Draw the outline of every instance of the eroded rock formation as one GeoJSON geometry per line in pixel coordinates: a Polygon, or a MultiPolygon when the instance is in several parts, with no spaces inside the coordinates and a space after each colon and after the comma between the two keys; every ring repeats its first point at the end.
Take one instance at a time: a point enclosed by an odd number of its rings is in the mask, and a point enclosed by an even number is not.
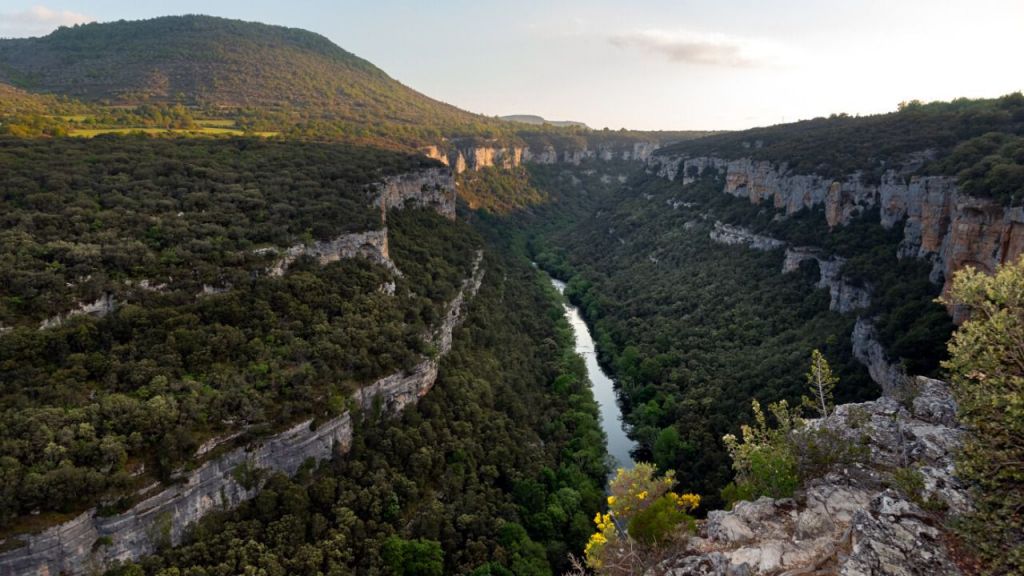
{"type": "Polygon", "coordinates": [[[822,256],[820,250],[810,247],[786,248],[785,258],[782,271],[785,274],[797,270],[802,262],[809,260],[815,261],[819,269],[819,282],[815,285],[819,288],[828,288],[830,292],[830,310],[845,313],[870,307],[870,290],[866,287],[854,285],[847,279],[842,276],[842,269],[846,259],[836,256],[826,258],[822,256]]]}
{"type": "Polygon", "coordinates": [[[111,313],[117,308],[117,302],[112,294],[106,293],[96,300],[91,302],[85,302],[79,303],[77,307],[65,313],[54,316],[43,320],[39,325],[39,329],[45,329],[57,327],[61,325],[69,319],[76,316],[87,315],[97,316],[101,317],[111,313]]]}
{"type": "Polygon", "coordinates": [[[626,141],[618,143],[603,143],[592,147],[586,144],[558,149],[553,145],[515,146],[496,144],[463,143],[455,142],[448,147],[430,146],[421,150],[427,156],[440,161],[451,168],[456,175],[468,171],[476,171],[490,167],[509,169],[525,164],[554,164],[563,163],[577,165],[589,160],[611,161],[615,160],[647,162],[659,146],[657,142],[636,142],[626,141]]]}
{"type": "Polygon", "coordinates": [[[690,183],[707,169],[718,171],[724,178],[723,192],[758,203],[769,202],[789,216],[804,208],[822,207],[830,227],[845,225],[859,215],[877,207],[881,224],[889,229],[903,222],[903,241],[898,253],[899,257],[917,257],[933,262],[932,281],[948,286],[953,273],[967,265],[989,272],[1007,261],[1014,261],[1024,254],[1024,207],[1005,208],[995,200],[967,196],[960,191],[954,178],[942,176],[922,176],[914,174],[921,162],[886,171],[879,184],[865,183],[858,172],[841,179],[794,173],[785,166],[745,158],[730,160],[712,157],[691,158],[655,156],[648,161],[650,171],[668,179],[690,183]]]}
{"type": "Polygon", "coordinates": [[[970,505],[966,491],[954,475],[953,457],[961,441],[962,431],[955,422],[956,405],[945,383],[920,377],[916,379],[917,395],[906,407],[888,396],[872,402],[839,406],[830,420],[811,422],[812,427],[828,427],[850,442],[867,446],[869,454],[864,462],[835,468],[824,477],[811,481],[791,499],[775,500],[767,498],[737,503],[731,511],[711,511],[700,534],[689,542],[689,553],[670,560],[666,573],[677,576],[700,574],[721,576],[747,574],[839,574],[847,576],[894,575],[916,576],[960,574],[946,547],[941,519],[934,510],[941,508],[953,512],[964,512],[970,505]],[[918,494],[907,494],[893,488],[892,472],[910,468],[920,473],[924,486],[918,494]]]}
{"type": "Polygon", "coordinates": [[[725,224],[717,220],[709,234],[710,238],[715,242],[727,245],[741,245],[749,247],[756,250],[766,251],[783,248],[786,242],[770,237],[756,234],[742,227],[725,224]]]}

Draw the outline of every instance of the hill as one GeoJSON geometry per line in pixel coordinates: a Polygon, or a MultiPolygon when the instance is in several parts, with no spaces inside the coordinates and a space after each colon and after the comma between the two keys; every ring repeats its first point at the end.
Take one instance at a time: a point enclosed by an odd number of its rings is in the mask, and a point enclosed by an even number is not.
{"type": "Polygon", "coordinates": [[[558,121],[548,120],[540,116],[534,115],[506,115],[499,118],[509,122],[514,122],[538,126],[549,125],[557,127],[574,127],[589,128],[585,123],[574,121],[558,121]]]}
{"type": "Polygon", "coordinates": [[[439,132],[477,134],[499,123],[429,98],[397,82],[374,65],[338,47],[323,36],[303,30],[206,16],[188,15],[63,27],[45,37],[0,40],[0,80],[33,92],[61,94],[89,101],[132,106],[147,102],[174,102],[214,109],[259,109],[249,115],[270,122],[297,122],[334,121],[357,133],[377,132],[397,135],[406,140],[429,140],[439,132]]]}

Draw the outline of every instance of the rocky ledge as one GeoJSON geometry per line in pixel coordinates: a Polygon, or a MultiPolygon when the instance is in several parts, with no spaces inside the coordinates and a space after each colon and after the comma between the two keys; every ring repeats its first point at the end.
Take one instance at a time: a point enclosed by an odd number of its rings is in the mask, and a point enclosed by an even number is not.
{"type": "Polygon", "coordinates": [[[423,154],[448,166],[457,174],[469,171],[477,171],[491,167],[510,169],[526,164],[571,164],[577,166],[586,161],[594,160],[608,162],[615,160],[647,162],[660,144],[653,142],[637,142],[627,141],[597,144],[592,147],[588,144],[578,144],[574,146],[565,146],[560,150],[552,145],[526,146],[504,145],[497,142],[480,144],[454,142],[444,146],[430,146],[422,149],[423,154]]]}
{"type": "Polygon", "coordinates": [[[955,178],[944,176],[925,176],[917,174],[921,164],[919,160],[887,171],[877,184],[866,182],[859,172],[840,178],[831,178],[813,174],[797,174],[786,166],[747,158],[689,157],[653,155],[648,161],[649,171],[670,180],[691,183],[708,169],[723,175],[723,193],[747,199],[754,204],[769,203],[789,216],[805,208],[822,207],[829,227],[845,225],[858,216],[877,209],[881,226],[889,228],[902,223],[903,239],[898,256],[924,258],[933,264],[932,281],[948,285],[954,272],[968,265],[990,273],[1006,261],[1014,261],[1024,253],[1024,207],[1004,207],[996,200],[968,196],[959,190],[955,178]]]}
{"type": "Polygon", "coordinates": [[[953,456],[961,441],[962,429],[956,424],[956,405],[946,383],[921,377],[914,379],[914,396],[901,403],[887,396],[868,403],[841,405],[828,421],[811,421],[810,426],[830,428],[849,441],[869,448],[869,455],[859,464],[838,467],[822,478],[812,480],[792,499],[774,500],[769,498],[737,503],[731,511],[711,511],[698,536],[690,540],[687,553],[671,559],[660,573],[676,576],[701,575],[711,576],[840,574],[846,576],[924,576],[961,574],[946,547],[944,516],[969,510],[970,503],[965,489],[954,476],[953,456]],[[918,479],[913,489],[893,479],[908,472],[918,479]]]}

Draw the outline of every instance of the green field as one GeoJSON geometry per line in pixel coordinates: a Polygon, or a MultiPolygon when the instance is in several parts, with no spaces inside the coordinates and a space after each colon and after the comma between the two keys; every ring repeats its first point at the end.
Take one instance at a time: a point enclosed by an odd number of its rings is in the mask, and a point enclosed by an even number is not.
{"type": "Polygon", "coordinates": [[[69,130],[69,136],[76,137],[91,138],[103,134],[118,133],[123,134],[141,132],[148,134],[165,134],[227,136],[238,136],[253,135],[261,137],[270,137],[278,135],[278,132],[257,132],[247,133],[238,129],[205,126],[195,129],[136,128],[105,128],[73,129],[69,130]]]}

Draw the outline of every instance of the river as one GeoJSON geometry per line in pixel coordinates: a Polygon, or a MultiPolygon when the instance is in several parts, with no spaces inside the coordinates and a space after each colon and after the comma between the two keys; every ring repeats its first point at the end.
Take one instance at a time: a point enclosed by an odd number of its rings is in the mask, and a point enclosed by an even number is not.
{"type": "MultiPolygon", "coordinates": [[[[594,343],[588,327],[582,318],[578,308],[564,301],[565,316],[572,328],[575,339],[575,351],[584,358],[594,397],[599,404],[601,425],[607,437],[607,452],[614,458],[616,467],[631,468],[634,464],[629,451],[635,447],[635,443],[627,437],[624,427],[622,415],[618,402],[613,380],[603,370],[598,362],[594,343]]],[[[565,283],[551,277],[551,282],[560,293],[564,294],[565,283]]]]}

